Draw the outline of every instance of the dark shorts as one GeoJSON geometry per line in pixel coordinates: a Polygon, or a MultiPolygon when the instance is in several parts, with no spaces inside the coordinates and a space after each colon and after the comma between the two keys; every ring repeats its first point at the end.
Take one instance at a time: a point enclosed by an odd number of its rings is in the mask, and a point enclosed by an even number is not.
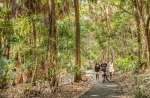
{"type": "Polygon", "coordinates": [[[103,75],[101,76],[108,76],[106,74],[106,70],[101,70],[103,71],[103,75]]]}
{"type": "Polygon", "coordinates": [[[104,72],[106,72],[106,70],[101,70],[104,72]]]}

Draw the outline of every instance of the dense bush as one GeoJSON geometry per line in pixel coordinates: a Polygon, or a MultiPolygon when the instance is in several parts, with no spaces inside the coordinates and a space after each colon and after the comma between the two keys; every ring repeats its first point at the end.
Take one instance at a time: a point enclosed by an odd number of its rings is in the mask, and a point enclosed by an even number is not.
{"type": "Polygon", "coordinates": [[[13,79],[14,75],[16,75],[12,72],[12,68],[14,64],[9,60],[6,59],[2,57],[0,59],[0,65],[1,63],[0,70],[0,85],[1,83],[0,88],[4,88],[7,84],[9,80],[13,79]]]}
{"type": "Polygon", "coordinates": [[[136,87],[134,91],[134,98],[150,98],[150,94],[148,94],[146,90],[138,87],[136,87]]]}
{"type": "Polygon", "coordinates": [[[115,62],[116,70],[121,70],[123,72],[133,71],[137,69],[137,67],[139,67],[138,63],[136,62],[138,61],[132,60],[128,57],[124,58],[117,58],[115,62]]]}

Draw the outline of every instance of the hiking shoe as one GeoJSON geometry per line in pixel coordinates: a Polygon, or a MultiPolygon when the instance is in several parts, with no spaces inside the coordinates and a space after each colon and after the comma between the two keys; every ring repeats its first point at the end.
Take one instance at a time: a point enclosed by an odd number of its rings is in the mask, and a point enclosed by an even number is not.
{"type": "Polygon", "coordinates": [[[103,80],[103,84],[105,81],[106,80],[103,80]]]}
{"type": "Polygon", "coordinates": [[[105,80],[109,81],[111,80],[107,79],[105,80]]]}

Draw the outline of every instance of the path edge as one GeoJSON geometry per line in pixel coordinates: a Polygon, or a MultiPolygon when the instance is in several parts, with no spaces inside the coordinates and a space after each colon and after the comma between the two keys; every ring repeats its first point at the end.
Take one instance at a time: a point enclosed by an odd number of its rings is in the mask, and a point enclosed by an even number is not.
{"type": "Polygon", "coordinates": [[[91,88],[83,92],[78,95],[73,97],[74,98],[79,98],[85,94],[93,88],[94,84],[94,80],[91,75],[90,77],[93,82],[91,88]]]}
{"type": "Polygon", "coordinates": [[[123,88],[120,82],[116,80],[115,82],[120,86],[122,95],[124,95],[123,88]]]}

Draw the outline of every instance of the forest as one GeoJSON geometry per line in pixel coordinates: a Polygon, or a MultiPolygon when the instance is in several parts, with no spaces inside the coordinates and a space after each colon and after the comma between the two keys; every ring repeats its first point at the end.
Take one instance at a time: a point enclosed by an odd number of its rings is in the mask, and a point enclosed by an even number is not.
{"type": "Polygon", "coordinates": [[[0,0],[0,98],[24,98],[28,97],[51,98],[73,98],[73,96],[78,95],[81,89],[84,91],[90,89],[89,85],[92,80],[85,76],[85,70],[93,70],[95,63],[108,59],[114,61],[115,71],[116,81],[121,84],[124,95],[130,98],[150,98],[150,24],[150,0],[0,0]],[[66,90],[75,88],[75,91],[66,90]],[[62,95],[65,91],[66,96],[62,95]],[[85,86],[81,83],[87,83],[85,86]]]}

